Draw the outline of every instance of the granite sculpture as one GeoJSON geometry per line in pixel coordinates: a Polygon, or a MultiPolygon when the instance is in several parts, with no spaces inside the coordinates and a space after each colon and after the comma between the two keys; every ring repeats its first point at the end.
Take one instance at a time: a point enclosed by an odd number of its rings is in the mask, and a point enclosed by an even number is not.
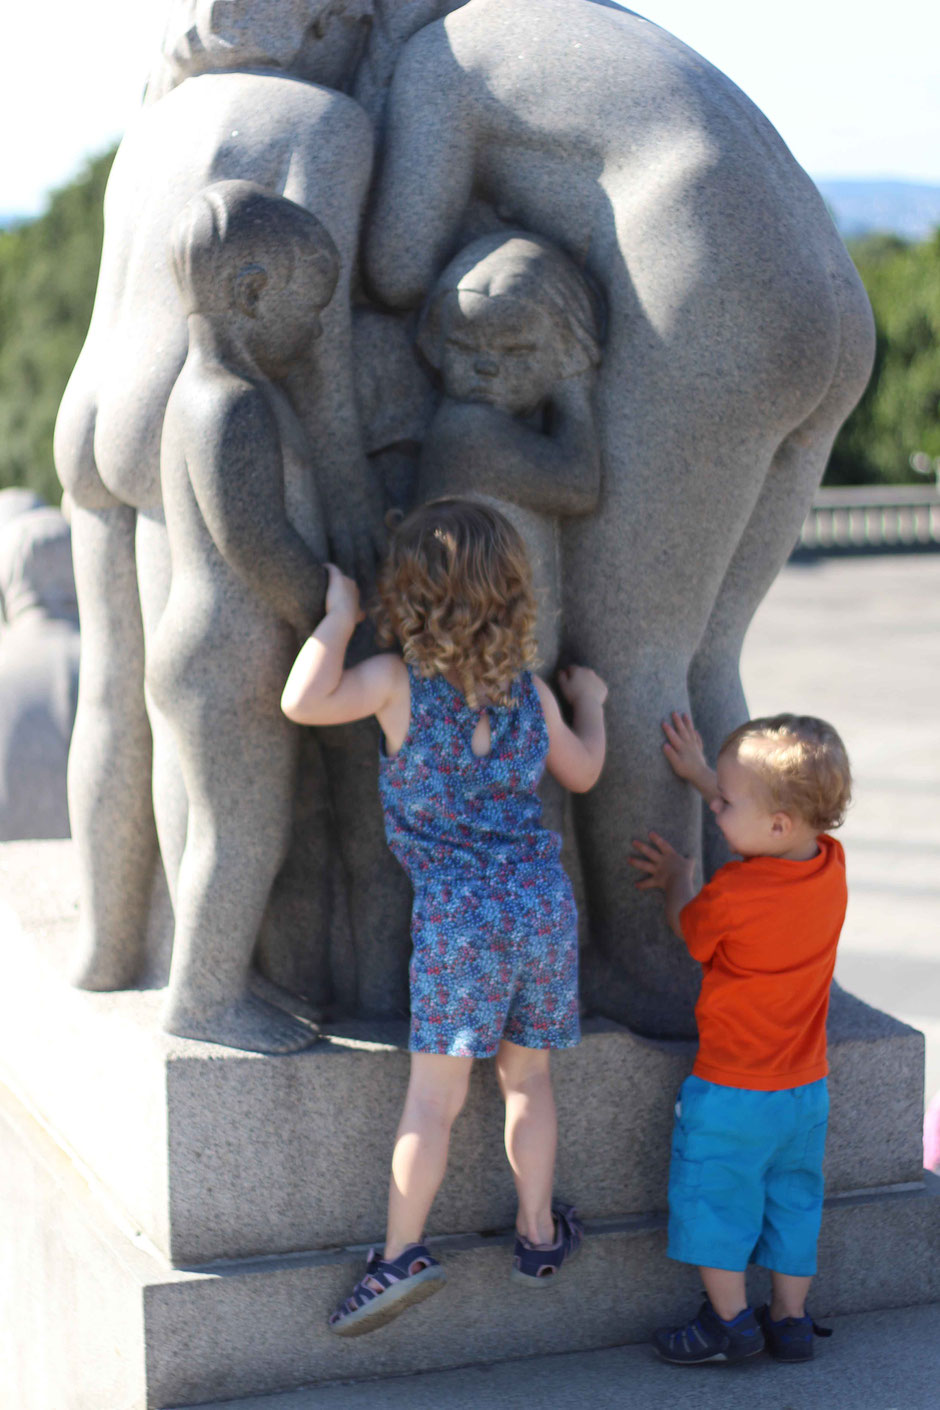
{"type": "Polygon", "coordinates": [[[180,763],[188,800],[186,841],[176,885],[174,939],[164,1026],[175,1034],[265,1051],[289,1051],[311,1042],[310,1028],[249,991],[248,974],[272,886],[288,852],[299,734],[278,709],[279,690],[299,646],[323,614],[326,570],[288,518],[291,480],[304,480],[313,455],[284,383],[321,332],[319,316],[334,294],[340,261],[332,238],[312,213],[245,180],[211,184],[184,207],[171,232],[173,263],[189,330],[188,354],[165,409],[161,455],[162,496],[173,569],[169,595],[148,655],[146,677],[154,707],[167,722],[180,763]]]}
{"type": "MultiPolygon", "coordinates": [[[[399,56],[388,100],[384,149],[364,244],[366,276],[377,297],[393,308],[418,308],[453,253],[482,229],[521,228],[554,242],[598,284],[608,305],[607,332],[594,395],[602,478],[596,513],[563,521],[563,657],[591,662],[611,685],[608,760],[600,785],[577,803],[577,833],[589,908],[590,942],[583,969],[587,1004],[649,1034],[691,1034],[697,970],[665,928],[648,896],[636,893],[623,865],[625,845],[654,819],[688,854],[701,852],[701,810],[672,779],[660,751],[658,720],[690,704],[711,751],[747,713],[738,675],[739,651],[750,617],[788,555],[839,426],[865,387],[873,354],[872,318],[865,293],[816,189],[763,116],[728,79],[679,41],[636,14],[586,0],[473,0],[411,37],[399,56]]],[[[721,858],[710,845],[706,867],[721,858]]]]}
{"type": "Polygon", "coordinates": [[[0,528],[0,594],[6,619],[0,646],[0,841],[69,837],[69,820],[66,792],[67,759],[78,690],[80,643],[68,522],[58,509],[42,506],[11,516],[0,528]]]}
{"type": "MultiPolygon", "coordinates": [[[[87,653],[71,767],[73,822],[82,868],[86,938],[77,982],[96,989],[131,985],[139,968],[157,847],[174,894],[188,811],[172,729],[144,691],[143,658],[165,611],[171,574],[159,479],[159,440],[168,398],[186,355],[185,327],[162,254],[173,219],[188,200],[217,180],[244,179],[308,208],[333,235],[341,270],[314,352],[279,378],[312,447],[306,472],[288,492],[287,516],[318,563],[330,554],[368,586],[386,509],[450,489],[499,499],[524,525],[543,575],[543,658],[590,661],[611,684],[609,763],[598,789],[578,801],[575,824],[589,916],[583,970],[587,1006],[659,1036],[690,1034],[697,972],[623,866],[627,842],[653,819],[709,870],[722,859],[720,842],[661,757],[657,720],[690,703],[710,751],[747,714],[736,666],[749,619],[789,552],[839,426],[862,391],[872,360],[872,324],[865,294],[817,192],[765,119],[725,77],[663,30],[605,0],[177,0],[142,112],[124,139],[109,183],[100,288],[88,339],[63,403],[56,437],[59,472],[76,500],[73,530],[87,653]],[[373,125],[381,139],[379,166],[372,176],[373,125]],[[518,395],[505,356],[520,368],[518,395]]],[[[315,1002],[361,1013],[394,1013],[404,1007],[408,892],[385,851],[375,787],[375,737],[367,726],[302,735],[291,850],[272,889],[255,956],[263,974],[315,1002]],[[334,996],[330,945],[343,930],[344,897],[351,936],[334,996]]]]}
{"type": "MultiPolygon", "coordinates": [[[[56,429],[56,463],[61,480],[74,498],[73,541],[86,656],[69,770],[73,831],[81,870],[83,939],[74,977],[83,988],[118,989],[133,985],[143,965],[158,846],[172,895],[186,835],[186,796],[172,738],[147,708],[143,657],[167,602],[170,568],[160,489],[160,437],[167,400],[186,356],[186,325],[167,256],[169,230],[185,202],[216,179],[248,179],[315,212],[334,238],[341,262],[337,292],[323,316],[323,338],[290,372],[291,394],[315,451],[317,500],[314,504],[312,476],[296,477],[289,486],[288,517],[322,563],[327,556],[368,577],[383,534],[383,506],[362,451],[350,367],[350,286],[372,157],[372,128],[360,106],[330,86],[348,81],[343,7],[310,0],[304,9],[304,82],[284,74],[282,24],[290,7],[270,6],[251,36],[267,36],[266,56],[252,49],[252,72],[208,71],[189,77],[144,107],[125,135],[111,171],[105,203],[106,229],[96,301],[88,336],[62,402],[56,429]]],[[[366,726],[328,732],[301,745],[305,768],[298,779],[294,846],[274,891],[262,935],[262,962],[271,979],[293,976],[306,998],[328,1004],[331,918],[324,854],[337,849],[347,888],[356,972],[353,1000],[362,1011],[401,1012],[406,1002],[408,887],[385,846],[373,774],[375,734],[366,726]],[[298,886],[300,876],[320,877],[323,885],[298,886]],[[303,936],[303,957],[289,953],[303,936]]],[[[184,43],[193,14],[209,28],[229,22],[233,6],[175,6],[164,49],[172,54],[184,43]]]]}
{"type": "Polygon", "coordinates": [[[452,493],[488,499],[515,524],[527,544],[538,605],[537,636],[540,668],[551,675],[558,663],[562,603],[560,529],[563,518],[589,514],[596,508],[600,485],[600,463],[592,405],[594,370],[601,359],[598,318],[591,291],[572,262],[548,242],[520,231],[481,237],[462,250],[439,276],[423,312],[417,342],[429,364],[439,372],[444,393],[422,446],[418,491],[420,500],[452,493]]]}

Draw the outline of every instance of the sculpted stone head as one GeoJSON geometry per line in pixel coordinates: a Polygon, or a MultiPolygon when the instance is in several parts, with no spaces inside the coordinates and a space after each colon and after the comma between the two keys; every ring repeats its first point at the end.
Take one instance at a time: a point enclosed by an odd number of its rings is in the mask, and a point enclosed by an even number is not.
{"type": "Polygon", "coordinates": [[[148,86],[148,97],[152,102],[188,77],[208,72],[271,68],[337,89],[345,86],[351,78],[367,41],[374,0],[174,0],[163,40],[161,60],[148,86]]]}
{"type": "Polygon", "coordinates": [[[283,197],[275,196],[251,182],[234,180],[214,183],[189,201],[175,220],[170,237],[171,260],[186,313],[233,320],[267,371],[282,370],[301,357],[320,330],[318,315],[331,299],[339,275],[339,256],[329,232],[310,212],[283,197]]]}
{"type": "Polygon", "coordinates": [[[544,402],[555,384],[598,365],[600,358],[600,335],[594,298],[585,278],[566,255],[546,240],[519,231],[484,236],[464,248],[441,273],[422,312],[417,343],[426,360],[440,373],[445,393],[456,400],[491,404],[513,415],[527,415],[544,402]]]}

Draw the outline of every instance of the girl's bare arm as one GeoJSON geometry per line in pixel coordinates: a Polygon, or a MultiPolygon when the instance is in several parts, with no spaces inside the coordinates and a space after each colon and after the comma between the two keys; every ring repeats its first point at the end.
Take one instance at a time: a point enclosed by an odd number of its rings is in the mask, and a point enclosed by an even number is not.
{"type": "Polygon", "coordinates": [[[362,616],[356,584],[330,563],[325,616],[299,652],[282,693],[281,708],[290,720],[302,724],[340,724],[376,715],[391,752],[396,752],[406,736],[410,709],[410,690],[406,667],[399,657],[388,652],[374,656],[354,667],[345,668],[345,655],[351,635],[362,616]]]}
{"type": "Polygon", "coordinates": [[[604,705],[607,695],[607,686],[591,669],[574,665],[558,673],[559,688],[572,707],[572,725],[568,726],[562,716],[558,702],[550,687],[538,677],[534,678],[544,713],[549,742],[549,750],[546,763],[548,770],[564,787],[574,792],[587,792],[597,782],[603,766],[606,750],[606,737],[604,719],[604,705]]]}

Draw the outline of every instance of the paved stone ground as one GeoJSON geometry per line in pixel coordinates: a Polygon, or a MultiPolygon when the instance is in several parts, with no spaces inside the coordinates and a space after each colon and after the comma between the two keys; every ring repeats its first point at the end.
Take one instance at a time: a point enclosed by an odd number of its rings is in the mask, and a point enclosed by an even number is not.
{"type": "Polygon", "coordinates": [[[339,1385],[215,1405],[204,1410],[586,1410],[725,1410],[937,1410],[940,1399],[940,1306],[832,1318],[833,1339],[817,1343],[817,1357],[810,1363],[783,1366],[762,1355],[736,1366],[674,1367],[661,1365],[649,1347],[635,1346],[505,1363],[353,1385],[339,1385]]]}
{"type": "Polygon", "coordinates": [[[940,553],[924,555],[829,559],[786,567],[754,618],[743,652],[742,672],[750,709],[756,715],[788,710],[827,717],[840,731],[849,751],[855,775],[855,803],[840,834],[847,851],[850,899],[836,974],[846,989],[924,1031],[927,1038],[926,1097],[940,1090],[940,632],[940,553]]]}

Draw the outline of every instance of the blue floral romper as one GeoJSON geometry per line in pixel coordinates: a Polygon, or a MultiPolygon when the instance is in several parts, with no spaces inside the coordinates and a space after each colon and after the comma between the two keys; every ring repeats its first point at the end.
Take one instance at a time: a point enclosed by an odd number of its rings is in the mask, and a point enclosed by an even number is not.
{"type": "Polygon", "coordinates": [[[411,711],[408,735],[396,756],[381,755],[379,779],[388,842],[413,884],[410,1050],[474,1058],[493,1056],[502,1037],[529,1048],[564,1048],[579,1042],[577,917],[570,882],[559,860],[561,839],[541,824],[541,805],[536,792],[549,747],[541,703],[529,672],[515,681],[513,706],[488,708],[492,747],[486,756],[475,756],[470,743],[480,716],[442,675],[426,679],[410,666],[411,711]]]}

